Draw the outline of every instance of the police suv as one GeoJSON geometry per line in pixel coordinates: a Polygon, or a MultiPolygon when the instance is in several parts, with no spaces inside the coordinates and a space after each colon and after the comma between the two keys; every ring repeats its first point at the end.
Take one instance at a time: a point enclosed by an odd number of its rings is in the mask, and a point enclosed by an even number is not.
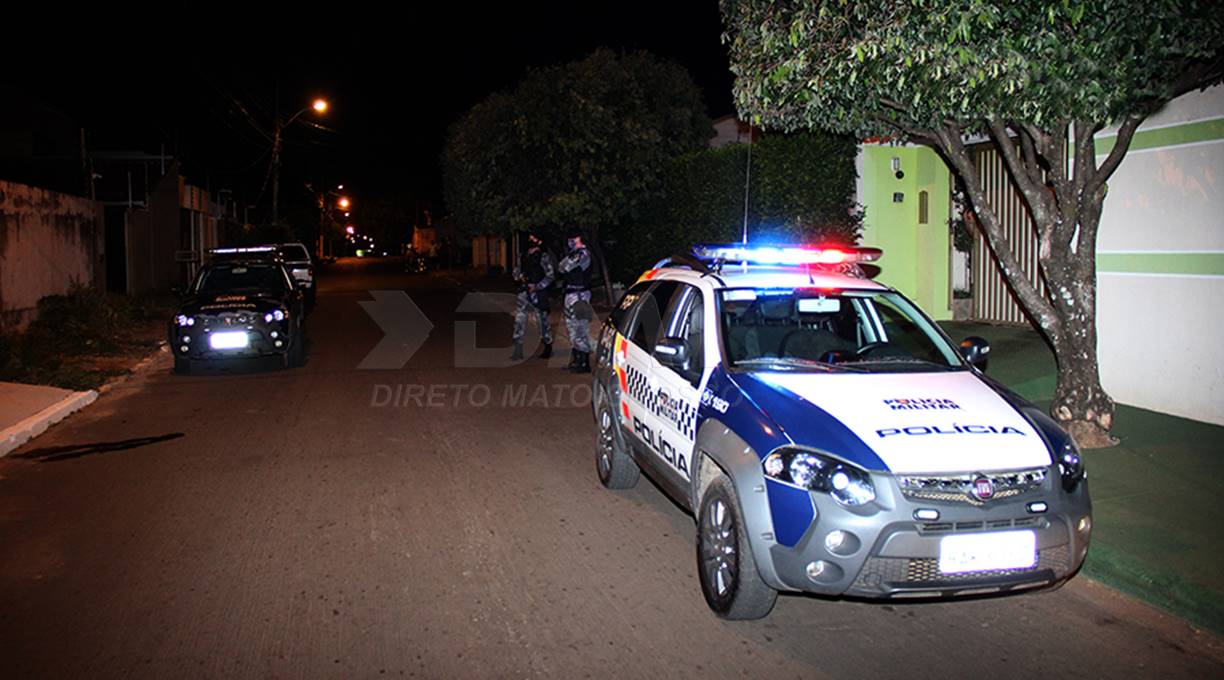
{"type": "Polygon", "coordinates": [[[706,602],[717,615],[732,619],[760,618],[772,609],[779,590],[873,598],[929,597],[1008,592],[1061,584],[1077,572],[1087,554],[1092,514],[1084,468],[1073,440],[1040,410],[984,375],[990,346],[978,337],[954,345],[936,324],[901,294],[863,275],[880,253],[878,249],[722,246],[708,245],[659,263],[627,291],[602,328],[596,355],[593,407],[598,428],[596,458],[599,479],[609,489],[631,488],[643,470],[696,517],[698,574],[706,602]]]}

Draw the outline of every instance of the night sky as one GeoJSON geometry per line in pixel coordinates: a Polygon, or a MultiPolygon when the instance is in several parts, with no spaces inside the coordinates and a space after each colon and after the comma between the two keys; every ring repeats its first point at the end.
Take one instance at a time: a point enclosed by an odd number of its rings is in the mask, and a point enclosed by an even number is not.
{"type": "Polygon", "coordinates": [[[32,30],[2,46],[6,62],[22,64],[0,76],[1,81],[33,95],[79,121],[94,149],[136,149],[155,152],[162,141],[183,160],[191,181],[235,188],[253,200],[267,176],[269,141],[260,130],[269,131],[278,96],[281,115],[289,115],[323,95],[333,103],[327,117],[301,116],[327,127],[323,130],[298,123],[287,130],[282,192],[305,179],[327,184],[346,183],[357,196],[440,199],[439,156],[447,126],[490,93],[511,88],[529,69],[577,60],[601,46],[621,51],[644,49],[685,66],[704,93],[711,118],[732,113],[731,82],[716,1],[698,2],[513,3],[475,9],[462,2],[371,8],[340,4],[328,10],[279,2],[274,13],[252,14],[248,5],[210,3],[158,10],[155,18],[135,12],[128,19],[107,15],[54,28],[54,36],[32,30]]]}

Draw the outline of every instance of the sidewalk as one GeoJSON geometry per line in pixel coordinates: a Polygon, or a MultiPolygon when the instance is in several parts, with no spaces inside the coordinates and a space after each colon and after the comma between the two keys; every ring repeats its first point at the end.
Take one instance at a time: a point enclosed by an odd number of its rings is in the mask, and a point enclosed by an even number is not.
{"type": "MultiPolygon", "coordinates": [[[[1116,447],[1085,451],[1094,515],[1092,543],[1083,573],[1217,633],[1224,633],[1224,571],[1219,568],[1224,555],[1224,526],[1215,517],[1219,500],[1224,497],[1224,428],[1118,404],[1113,435],[1122,441],[1116,447]]],[[[1055,385],[1055,367],[1052,354],[1038,334],[1030,329],[958,322],[941,324],[955,341],[974,334],[986,338],[992,346],[989,374],[1041,407],[1048,407],[1055,385]]]]}
{"type": "Polygon", "coordinates": [[[0,457],[4,456],[46,431],[48,427],[94,401],[98,395],[94,390],[79,392],[51,387],[0,382],[0,457]]]}

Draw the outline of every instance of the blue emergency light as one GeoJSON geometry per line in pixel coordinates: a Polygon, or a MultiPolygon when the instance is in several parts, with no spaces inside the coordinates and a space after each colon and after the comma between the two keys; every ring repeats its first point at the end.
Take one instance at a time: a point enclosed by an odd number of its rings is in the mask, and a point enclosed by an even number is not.
{"type": "Polygon", "coordinates": [[[694,257],[704,261],[725,262],[740,262],[748,264],[786,266],[851,264],[876,261],[882,256],[882,250],[875,248],[845,247],[838,246],[812,247],[797,245],[773,246],[756,246],[745,244],[697,244],[693,250],[694,257]]]}

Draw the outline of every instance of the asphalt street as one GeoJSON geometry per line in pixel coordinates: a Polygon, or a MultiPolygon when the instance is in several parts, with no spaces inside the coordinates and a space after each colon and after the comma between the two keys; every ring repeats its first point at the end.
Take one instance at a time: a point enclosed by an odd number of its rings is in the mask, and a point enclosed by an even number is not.
{"type": "Polygon", "coordinates": [[[456,328],[464,338],[474,323],[480,347],[509,346],[510,317],[455,313],[475,278],[402,274],[395,260],[342,261],[322,279],[306,366],[287,370],[242,364],[187,377],[170,374],[168,357],[0,462],[0,677],[11,678],[619,677],[918,678],[981,677],[1224,677],[1222,640],[1080,576],[1062,590],[972,601],[881,604],[784,595],[768,619],[724,623],[706,610],[696,577],[693,520],[646,479],[629,492],[603,490],[595,474],[589,381],[536,360],[508,368],[456,367],[456,328]],[[358,368],[384,334],[359,302],[404,289],[434,325],[428,339],[403,368],[358,368]]]}

